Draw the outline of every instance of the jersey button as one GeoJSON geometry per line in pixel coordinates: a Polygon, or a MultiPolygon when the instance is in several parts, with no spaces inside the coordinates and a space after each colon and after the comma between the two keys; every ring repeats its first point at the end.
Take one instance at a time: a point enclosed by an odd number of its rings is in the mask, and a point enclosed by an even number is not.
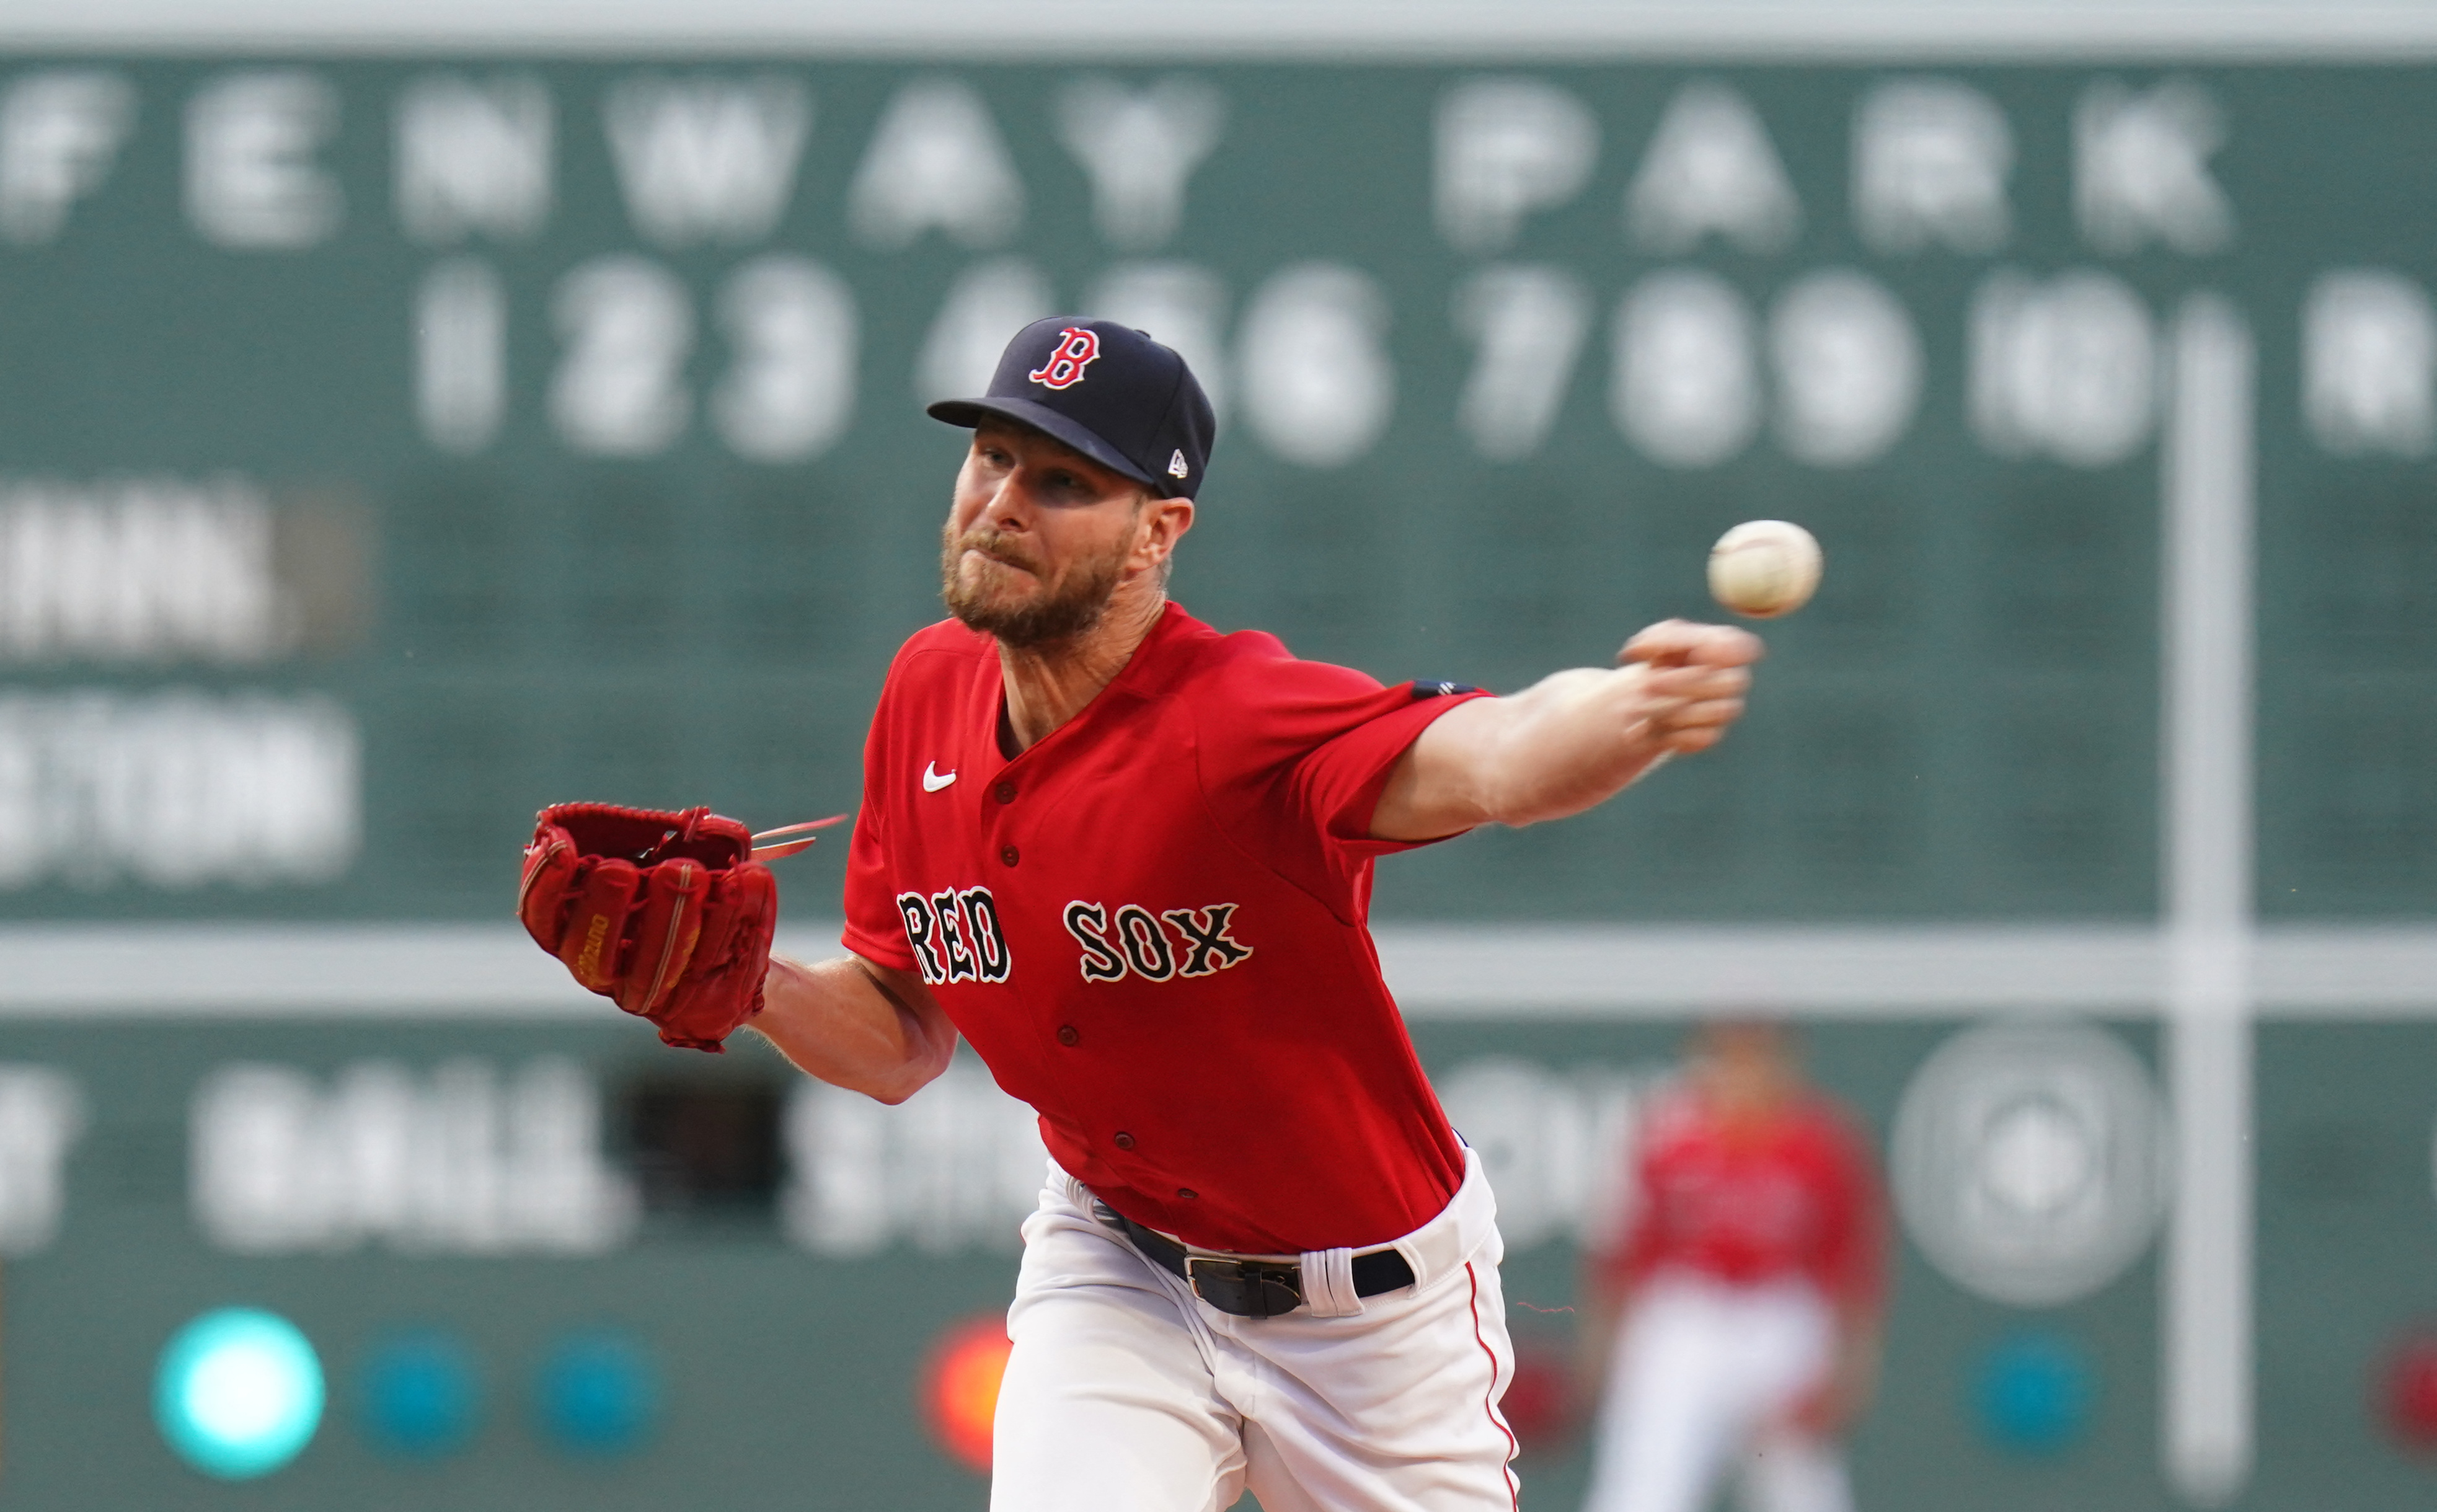
{"type": "Polygon", "coordinates": [[[1190,1187],[1179,1187],[1176,1194],[1179,1199],[1190,1201],[1198,1199],[1198,1192],[1190,1187]]]}
{"type": "Polygon", "coordinates": [[[995,786],[993,796],[1002,804],[1010,803],[1015,796],[1015,785],[1010,782],[1002,782],[995,786]]]}
{"type": "Polygon", "coordinates": [[[1120,1131],[1113,1135],[1113,1142],[1119,1151],[1131,1152],[1135,1146],[1134,1137],[1129,1133],[1120,1131]]]}
{"type": "Polygon", "coordinates": [[[1017,865],[1020,853],[1017,848],[1011,844],[1003,848],[999,853],[1002,863],[1010,868],[1017,865]]]}
{"type": "Polygon", "coordinates": [[[1081,1038],[1079,1032],[1072,1024],[1060,1026],[1056,1032],[1057,1040],[1061,1046],[1071,1047],[1077,1046],[1081,1038]]]}

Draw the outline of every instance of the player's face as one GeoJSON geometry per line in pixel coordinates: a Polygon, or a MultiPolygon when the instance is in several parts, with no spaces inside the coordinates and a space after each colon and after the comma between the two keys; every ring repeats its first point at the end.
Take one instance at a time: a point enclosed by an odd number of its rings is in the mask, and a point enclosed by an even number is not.
{"type": "Polygon", "coordinates": [[[1783,1030],[1771,1023],[1720,1023],[1707,1027],[1699,1036],[1697,1051],[1704,1083],[1713,1103],[1730,1116],[1763,1116],[1778,1107],[1797,1085],[1799,1074],[1783,1030]]]}
{"type": "Polygon", "coordinates": [[[942,541],[943,598],[959,622],[1015,646],[1071,640],[1096,625],[1123,579],[1142,563],[1146,494],[1142,486],[1039,432],[988,424],[977,431],[959,475],[942,541]]]}

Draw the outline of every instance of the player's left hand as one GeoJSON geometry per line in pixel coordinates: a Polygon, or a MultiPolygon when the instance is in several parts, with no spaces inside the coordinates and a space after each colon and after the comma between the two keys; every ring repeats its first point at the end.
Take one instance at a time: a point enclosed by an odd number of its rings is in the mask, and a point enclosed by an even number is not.
{"type": "Polygon", "coordinates": [[[1649,738],[1664,751],[1689,754],[1713,747],[1743,712],[1752,676],[1748,668],[1766,653],[1760,637],[1738,627],[1672,620],[1652,624],[1629,639],[1617,657],[1620,665],[1640,665],[1646,669],[1643,685],[1649,738]]]}
{"type": "Polygon", "coordinates": [[[1808,1388],[1796,1396],[1781,1420],[1788,1429],[1816,1437],[1830,1437],[1844,1433],[1864,1414],[1874,1393],[1879,1353],[1877,1326],[1874,1321],[1848,1327],[1838,1342],[1830,1364],[1808,1388]]]}
{"type": "Polygon", "coordinates": [[[536,815],[535,835],[524,853],[517,913],[536,943],[562,959],[580,985],[653,1022],[668,1045],[717,1052],[728,1035],[760,1011],[776,916],[776,883],[758,856],[784,853],[796,840],[760,850],[743,824],[701,808],[674,812],[577,802],[552,806],[536,815]]]}
{"type": "Polygon", "coordinates": [[[1797,1397],[1782,1416],[1782,1425],[1803,1436],[1817,1439],[1834,1436],[1846,1427],[1851,1415],[1851,1408],[1841,1383],[1832,1374],[1797,1397]]]}

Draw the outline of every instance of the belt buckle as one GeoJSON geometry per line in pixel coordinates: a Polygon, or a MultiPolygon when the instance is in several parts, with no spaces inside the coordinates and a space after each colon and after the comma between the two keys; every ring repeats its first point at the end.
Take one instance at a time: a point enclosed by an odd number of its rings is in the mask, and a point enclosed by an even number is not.
{"type": "Polygon", "coordinates": [[[1221,1311],[1237,1317],[1263,1318],[1284,1314],[1304,1304],[1299,1264],[1293,1262],[1231,1259],[1189,1255],[1186,1259],[1187,1280],[1197,1296],[1221,1311]]]}

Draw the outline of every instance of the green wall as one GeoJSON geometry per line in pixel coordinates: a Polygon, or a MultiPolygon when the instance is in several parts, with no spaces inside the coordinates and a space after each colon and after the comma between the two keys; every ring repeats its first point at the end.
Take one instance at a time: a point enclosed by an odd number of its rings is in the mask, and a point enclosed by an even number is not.
{"type": "MultiPolygon", "coordinates": [[[[2424,292],[2437,276],[2437,80],[2426,67],[1534,67],[1522,76],[1575,100],[1593,145],[1576,181],[1499,232],[1452,233],[1433,199],[1438,112],[1472,74],[1444,67],[1210,64],[1121,70],[1129,89],[1184,78],[1224,114],[1171,232],[1110,233],[1059,123],[1077,70],[735,58],[701,62],[16,59],[0,86],[99,68],[126,128],[49,230],[21,218],[0,244],[0,537],[44,488],[112,521],[128,479],[233,484],[275,519],[272,577],[303,628],[269,652],[228,658],[0,639],[0,922],[501,921],[515,850],[544,801],[703,802],[767,825],[852,806],[863,725],[893,648],[935,615],[935,535],[959,437],[920,415],[917,373],[956,290],[1015,258],[1065,311],[1127,267],[1179,264],[1208,290],[1229,413],[1174,590],[1197,613],[1376,674],[1514,686],[1605,657],[1640,624],[1706,610],[1702,557],[1727,524],[1776,516],[1810,524],[1830,559],[1818,602],[1777,627],[1750,717],[1725,747],[1574,822],[1441,846],[1382,868],[1382,917],[1474,923],[2147,923],[2159,911],[2159,395],[2071,343],[2006,397],[1972,316],[2006,275],[2129,295],[2136,351],[2161,371],[2178,308],[2200,291],[2230,298],[2257,344],[2259,909],[2270,921],[2425,923],[2437,893],[2437,555],[2428,453],[2405,420],[2357,446],[2309,419],[2305,309],[2325,274],[2373,268],[2424,292]],[[164,698],[330,700],[360,738],[360,836],[325,876],[149,878],[137,862],[74,860],[114,792],[65,708],[141,709],[164,698]],[[656,237],[622,188],[604,108],[639,79],[801,90],[813,125],[768,228],[656,237]],[[854,309],[850,422],[813,457],[755,461],[720,431],[715,397],[751,345],[722,321],[739,270],[779,254],[827,269],[854,309]],[[1974,90],[2007,135],[2003,241],[1894,250],[1856,217],[1857,114],[1881,87],[1922,78],[1974,90]],[[529,234],[419,235],[397,205],[400,100],[432,77],[538,88],[553,123],[545,209],[529,234]],[[1685,270],[1715,277],[1748,319],[1749,434],[1694,466],[1619,425],[1616,321],[1629,295],[1685,270]],[[1885,444],[1843,466],[1807,461],[1770,334],[1787,292],[1837,269],[1868,278],[1918,343],[1918,394],[1885,444]],[[664,270],[694,331],[672,378],[690,415],[667,444],[606,457],[571,441],[551,397],[595,330],[567,312],[570,273],[608,256],[664,270]],[[304,79],[331,108],[286,167],[342,197],[336,222],[289,248],[217,245],[193,208],[196,100],[259,67],[304,79]],[[891,103],[939,79],[970,91],[1021,192],[1020,215],[889,246],[855,225],[852,187],[891,103]],[[1668,113],[1707,81],[1748,102],[1800,213],[1778,245],[1721,232],[1666,248],[1623,213],[1668,113]],[[2216,246],[2170,208],[2121,247],[2077,208],[2076,119],[2127,100],[2164,112],[2233,219],[2216,246]],[[503,295],[505,382],[495,426],[452,445],[417,414],[418,290],[452,258],[503,295]],[[1479,275],[1536,269],[1558,299],[1494,389],[1552,395],[1547,431],[1485,451],[1464,397],[1482,360],[1479,275]],[[1323,458],[1278,414],[1343,403],[1386,374],[1385,421],[1323,458]],[[1282,273],[1317,261],[1345,272],[1317,304],[1251,338],[1282,273]],[[1296,389],[1330,355],[1327,320],[1354,333],[1352,388],[1296,389]],[[29,850],[28,813],[68,838],[29,850]]],[[[920,1357],[948,1321],[1004,1305],[1011,1254],[897,1243],[866,1259],[823,1258],[787,1242],[775,1220],[648,1214],[635,1240],[596,1258],[219,1252],[189,1213],[188,1102],[214,1065],[574,1058],[608,1091],[675,1071],[630,1025],[377,1021],[89,1023],[37,1014],[0,1024],[0,1060],[68,1072],[88,1103],[57,1241],[9,1264],[0,1496],[13,1506],[980,1506],[983,1486],[928,1447],[910,1405],[920,1357]],[[146,1420],[150,1362],[185,1317],[235,1300],[278,1308],[308,1330],[332,1371],[331,1420],[292,1469],[225,1487],[181,1468],[146,1420]],[[609,1466],[570,1465],[524,1426],[525,1380],[556,1329],[603,1320],[631,1328],[662,1362],[668,1410],[651,1448],[609,1466]],[[491,1404],[468,1450],[429,1467],[383,1459],[355,1427],[351,1391],[371,1343],[404,1325],[446,1326],[475,1342],[491,1404]]],[[[2424,1505],[2430,1468],[2390,1446],[2363,1404],[2381,1351],[2436,1303],[2428,1025],[2271,1022],[2258,1034],[2259,1461],[2248,1510],[2424,1505]]],[[[1870,1509],[2161,1507],[2155,1259],[2060,1309],[2014,1309],[1972,1295],[1903,1248],[1885,1397],[1855,1442],[1856,1484],[1870,1509]],[[2047,1459],[1992,1447],[1971,1416],[1970,1385],[1990,1346],[2026,1327],[2067,1339],[2093,1361],[2099,1394],[2088,1436],[2047,1459]]],[[[1434,1075],[1502,1055],[1569,1076],[1663,1064],[1674,1024],[1517,1023],[1482,1015],[1416,1029],[1434,1075]]],[[[1814,1065],[1884,1136],[1914,1068],[1972,1007],[1946,1019],[1817,1026],[1814,1065]]],[[[1553,1310],[1570,1302],[1575,1250],[1565,1234],[1510,1257],[1509,1296],[1553,1310]]],[[[792,918],[830,915],[843,848],[823,846],[784,873],[792,918]]],[[[1523,1463],[1534,1505],[1568,1505],[1585,1473],[1577,1445],[1541,1445],[1523,1463]]],[[[744,1054],[682,1072],[775,1082],[775,1064],[744,1054]]],[[[2157,1036],[2131,1002],[2111,1030],[2150,1060],[2157,1036]]],[[[1517,1335],[1553,1345],[1567,1315],[1517,1309],[1517,1335]]],[[[1812,369],[1815,402],[1867,382],[1812,369]]]]}

